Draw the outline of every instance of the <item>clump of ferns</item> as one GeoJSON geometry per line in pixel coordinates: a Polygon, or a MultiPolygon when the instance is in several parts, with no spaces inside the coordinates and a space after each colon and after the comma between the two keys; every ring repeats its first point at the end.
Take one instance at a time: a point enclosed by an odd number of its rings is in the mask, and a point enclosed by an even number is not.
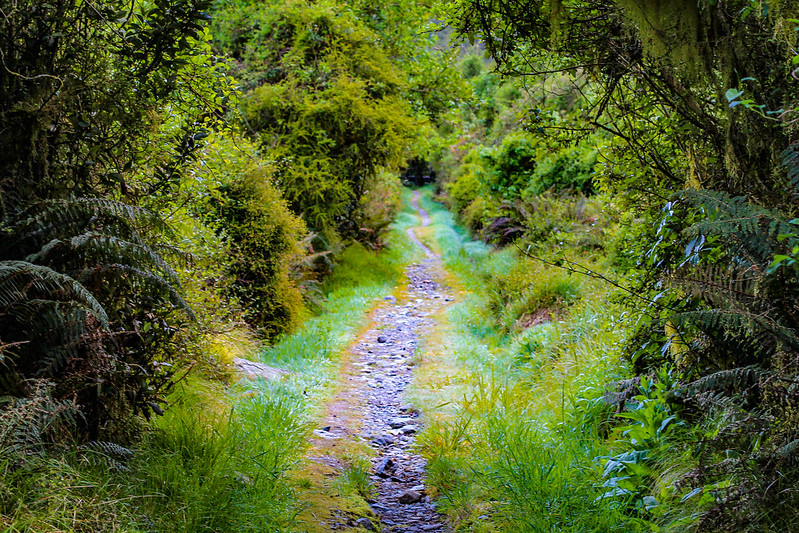
{"type": "Polygon", "coordinates": [[[44,451],[48,443],[64,440],[78,415],[74,403],[69,400],[57,400],[52,397],[52,383],[47,380],[32,380],[30,384],[30,394],[23,398],[7,396],[0,397],[0,457],[11,459],[18,464],[24,462],[27,457],[37,455],[44,451]]]}
{"type": "Polygon", "coordinates": [[[692,416],[709,429],[699,439],[694,452],[698,467],[690,471],[694,491],[713,486],[713,504],[701,515],[700,530],[762,528],[769,507],[795,500],[794,491],[785,489],[799,482],[798,447],[799,423],[799,276],[795,268],[775,268],[775,257],[789,257],[796,244],[796,228],[787,214],[756,205],[744,198],[733,198],[720,191],[688,190],[675,194],[659,231],[662,263],[662,284],[681,296],[684,306],[669,314],[661,324],[669,341],[665,351],[682,375],[682,385],[672,399],[686,407],[686,416],[692,416]]]}
{"type": "Polygon", "coordinates": [[[0,254],[0,341],[9,347],[0,357],[0,396],[26,397],[31,394],[29,382],[45,378],[53,382],[53,397],[72,400],[81,410],[76,424],[89,439],[96,440],[101,434],[112,435],[130,415],[159,412],[164,392],[170,387],[172,373],[167,364],[175,348],[175,336],[184,321],[194,315],[180,295],[180,281],[164,257],[177,255],[175,248],[166,243],[174,239],[168,226],[150,211],[111,200],[97,199],[76,199],[46,202],[29,209],[4,225],[0,254]]]}

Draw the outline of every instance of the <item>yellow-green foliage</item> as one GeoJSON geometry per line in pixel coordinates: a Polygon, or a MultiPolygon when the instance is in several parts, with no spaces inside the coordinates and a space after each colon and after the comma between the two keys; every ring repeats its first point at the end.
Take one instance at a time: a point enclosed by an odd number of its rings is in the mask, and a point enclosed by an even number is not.
{"type": "Polygon", "coordinates": [[[504,331],[515,331],[565,316],[569,307],[581,298],[583,290],[583,280],[556,267],[547,267],[534,259],[519,258],[509,272],[491,276],[487,283],[489,290],[489,307],[504,331]]]}
{"type": "MultiPolygon", "coordinates": [[[[221,12],[219,43],[242,57],[252,89],[243,100],[243,113],[246,123],[268,155],[278,162],[277,175],[279,185],[294,212],[303,216],[310,228],[322,234],[328,242],[337,240],[337,233],[359,237],[359,229],[372,222],[385,227],[385,221],[366,216],[363,202],[381,198],[366,193],[386,180],[375,180],[383,169],[397,169],[412,153],[411,147],[420,125],[402,94],[403,77],[382,50],[376,36],[352,14],[329,2],[316,3],[289,2],[232,7],[221,12]]],[[[372,231],[380,228],[365,226],[372,231]]]]}
{"type": "Polygon", "coordinates": [[[369,233],[371,237],[376,237],[379,232],[387,228],[394,220],[399,211],[402,204],[401,192],[403,187],[394,174],[384,170],[368,183],[367,189],[361,199],[363,226],[360,231],[369,233]]]}
{"type": "Polygon", "coordinates": [[[332,81],[327,89],[310,98],[295,88],[264,86],[254,90],[244,107],[245,115],[252,126],[260,131],[260,140],[270,155],[280,161],[279,178],[286,197],[295,212],[302,213],[310,227],[323,232],[338,228],[352,232],[358,223],[364,221],[361,202],[370,185],[381,185],[377,178],[381,168],[397,168],[405,159],[409,137],[416,125],[408,116],[406,104],[396,95],[376,100],[368,97],[369,83],[364,80],[343,77],[332,81]],[[341,219],[349,223],[351,227],[341,227],[341,219]],[[274,127],[284,123],[286,127],[274,127]]]}
{"type": "Polygon", "coordinates": [[[274,167],[261,159],[252,145],[240,138],[234,141],[218,141],[207,148],[204,165],[199,169],[208,188],[207,207],[213,215],[206,215],[222,235],[227,246],[226,269],[233,280],[232,290],[245,308],[245,317],[267,338],[271,339],[296,325],[304,312],[301,293],[290,274],[292,267],[306,254],[300,243],[307,233],[304,222],[291,212],[274,182],[274,167]]]}
{"type": "Polygon", "coordinates": [[[485,196],[488,192],[483,181],[479,176],[480,168],[480,157],[477,149],[472,149],[463,158],[451,179],[446,185],[446,189],[457,211],[462,211],[477,198],[485,196]]]}
{"type": "Polygon", "coordinates": [[[222,189],[223,197],[219,203],[220,214],[224,221],[224,230],[230,242],[233,256],[231,263],[231,273],[237,277],[236,292],[240,299],[247,307],[246,315],[269,339],[290,329],[297,323],[302,307],[302,298],[299,290],[289,277],[290,266],[304,253],[298,244],[305,231],[304,223],[289,211],[279,192],[270,181],[270,177],[263,167],[256,166],[247,169],[241,178],[222,189]]]}
{"type": "Polygon", "coordinates": [[[697,1],[687,0],[622,0],[618,2],[624,9],[625,13],[632,21],[647,52],[653,57],[678,63],[680,67],[694,70],[701,55],[700,45],[697,41],[699,37],[699,7],[697,1]]]}

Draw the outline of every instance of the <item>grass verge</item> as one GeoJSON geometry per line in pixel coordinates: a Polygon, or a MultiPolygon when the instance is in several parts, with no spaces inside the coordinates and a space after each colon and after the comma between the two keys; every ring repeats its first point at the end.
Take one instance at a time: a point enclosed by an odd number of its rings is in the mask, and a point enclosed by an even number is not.
{"type": "Polygon", "coordinates": [[[445,331],[425,343],[423,351],[439,353],[428,366],[427,374],[441,378],[417,381],[413,394],[419,397],[438,395],[426,429],[419,437],[419,447],[428,460],[428,482],[436,491],[440,508],[450,516],[458,531],[646,531],[647,524],[621,511],[615,501],[603,497],[603,458],[611,453],[612,443],[607,439],[614,414],[602,399],[606,384],[625,375],[618,348],[625,332],[613,319],[616,314],[607,289],[591,279],[575,277],[526,257],[512,248],[496,251],[469,238],[467,232],[455,224],[450,213],[433,201],[429,189],[422,196],[422,205],[431,215],[432,223],[422,238],[427,245],[441,254],[461,295],[447,313],[445,331]],[[518,320],[543,308],[551,312],[547,318],[534,325],[518,320]],[[441,386],[445,375],[457,376],[458,386],[441,386]]]}

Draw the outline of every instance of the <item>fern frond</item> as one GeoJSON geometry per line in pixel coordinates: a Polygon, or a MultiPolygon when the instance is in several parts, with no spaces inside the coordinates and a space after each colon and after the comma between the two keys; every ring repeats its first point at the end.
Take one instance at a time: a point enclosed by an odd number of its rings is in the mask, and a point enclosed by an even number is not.
{"type": "Polygon", "coordinates": [[[704,212],[704,218],[687,229],[685,233],[689,237],[717,235],[729,243],[734,243],[751,263],[769,262],[780,248],[778,236],[792,232],[792,227],[780,213],[748,202],[745,197],[732,197],[722,191],[698,190],[679,191],[674,196],[691,206],[701,208],[704,212]]]}
{"type": "Polygon", "coordinates": [[[189,305],[169,282],[157,274],[128,265],[116,263],[96,266],[84,269],[76,274],[76,278],[87,283],[96,278],[107,284],[109,277],[115,277],[124,281],[133,291],[143,295],[148,295],[153,301],[168,301],[174,306],[184,311],[189,318],[195,320],[195,314],[189,305]]]}
{"type": "Polygon", "coordinates": [[[782,154],[783,161],[782,162],[783,166],[786,170],[790,185],[793,187],[793,195],[795,196],[799,195],[799,143],[794,143],[787,148],[782,154]]]}
{"type": "Polygon", "coordinates": [[[86,444],[79,446],[78,449],[88,454],[89,461],[93,464],[103,466],[111,470],[125,472],[130,470],[124,463],[134,456],[134,451],[118,444],[112,442],[102,441],[91,441],[86,444]]]}
{"type": "Polygon", "coordinates": [[[23,457],[28,454],[38,452],[53,433],[58,432],[62,424],[73,425],[76,419],[77,408],[71,401],[54,399],[51,394],[52,383],[45,380],[36,380],[31,382],[29,397],[23,398],[0,397],[0,450],[23,457]]]}
{"type": "Polygon", "coordinates": [[[157,214],[145,209],[109,199],[91,198],[80,198],[68,200],[52,200],[29,209],[30,215],[9,228],[9,237],[1,249],[5,256],[13,255],[13,250],[39,248],[54,238],[65,238],[84,233],[93,228],[103,227],[103,233],[110,233],[141,244],[139,236],[142,230],[148,230],[171,240],[175,238],[174,232],[157,214]]]}
{"type": "Polygon", "coordinates": [[[775,450],[774,454],[781,458],[787,458],[793,456],[799,449],[799,439],[795,439],[775,450]]]}
{"type": "Polygon", "coordinates": [[[729,338],[736,334],[773,349],[780,344],[794,351],[799,352],[799,333],[788,327],[784,326],[772,318],[766,313],[757,313],[741,309],[706,309],[679,313],[673,316],[672,320],[678,325],[692,325],[703,331],[721,331],[729,338]]]}
{"type": "Polygon", "coordinates": [[[727,370],[722,370],[698,379],[684,386],[685,395],[694,396],[712,391],[726,390],[729,391],[739,391],[760,383],[765,378],[773,375],[773,372],[754,366],[738,368],[727,370]]]}
{"type": "Polygon", "coordinates": [[[756,303],[766,304],[767,300],[760,295],[760,287],[762,283],[762,276],[750,266],[727,265],[722,263],[711,264],[695,267],[685,268],[671,275],[669,279],[672,285],[680,288],[689,294],[699,298],[717,307],[744,307],[749,308],[756,303]]]}
{"type": "Polygon", "coordinates": [[[58,264],[67,269],[77,270],[92,264],[103,263],[123,263],[133,265],[141,269],[149,268],[157,271],[174,286],[180,288],[180,282],[176,273],[162,258],[146,245],[128,241],[109,235],[89,232],[64,240],[54,239],[37,252],[26,257],[26,261],[33,263],[53,265],[58,264]]]}
{"type": "Polygon", "coordinates": [[[55,377],[69,362],[78,358],[92,335],[98,333],[88,327],[89,313],[86,308],[75,302],[64,302],[40,299],[35,299],[16,304],[7,309],[4,315],[9,327],[15,330],[16,338],[31,339],[18,349],[16,359],[19,365],[29,375],[55,377]]]}
{"type": "Polygon", "coordinates": [[[74,278],[57,272],[49,267],[34,264],[24,261],[0,261],[0,308],[7,308],[17,303],[35,300],[37,297],[47,295],[49,299],[61,301],[75,301],[82,304],[93,313],[104,326],[108,327],[108,317],[105,310],[93,294],[74,278]]]}

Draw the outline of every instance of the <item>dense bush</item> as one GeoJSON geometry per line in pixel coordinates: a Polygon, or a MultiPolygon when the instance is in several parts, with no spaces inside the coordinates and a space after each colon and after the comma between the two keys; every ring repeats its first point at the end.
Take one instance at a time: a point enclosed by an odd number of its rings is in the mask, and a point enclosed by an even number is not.
{"type": "MultiPolygon", "coordinates": [[[[24,397],[45,388],[57,401],[70,399],[81,412],[74,419],[82,437],[127,438],[131,433],[125,423],[132,414],[158,412],[172,372],[167,364],[180,350],[180,329],[192,315],[181,295],[181,283],[172,265],[182,260],[174,245],[177,237],[156,211],[145,209],[154,200],[176,190],[193,149],[205,134],[202,117],[213,114],[223,96],[201,35],[210,1],[188,0],[150,6],[110,0],[89,5],[69,1],[12,3],[0,21],[4,67],[0,75],[0,122],[5,135],[0,157],[2,200],[0,262],[0,375],[0,396],[24,397]],[[166,143],[156,142],[167,129],[176,132],[166,143]],[[187,92],[189,79],[203,87],[187,92]]],[[[158,210],[169,202],[152,203],[158,210]]]]}
{"type": "Polygon", "coordinates": [[[292,1],[286,4],[242,4],[223,6],[216,24],[217,46],[241,60],[239,71],[244,73],[248,90],[243,103],[243,121],[266,154],[277,161],[276,181],[294,212],[304,218],[310,228],[332,244],[342,235],[364,239],[375,237],[375,229],[364,225],[371,221],[364,214],[364,201],[369,201],[368,191],[381,186],[380,173],[385,169],[396,169],[408,159],[419,125],[403,95],[404,78],[381,48],[377,36],[352,13],[325,2],[311,5],[292,1]]]}
{"type": "Polygon", "coordinates": [[[621,219],[631,225],[618,233],[615,253],[622,272],[634,334],[627,345],[638,374],[636,386],[619,386],[621,416],[636,421],[620,430],[627,448],[606,462],[608,497],[617,499],[629,511],[676,530],[755,531],[786,529],[795,517],[796,497],[788,487],[796,484],[796,390],[799,331],[796,321],[797,278],[791,262],[796,255],[797,171],[795,114],[799,97],[795,76],[797,5],[789,2],[641,2],[619,1],[520,2],[509,9],[492,0],[461,2],[454,21],[466,37],[479,34],[503,74],[524,76],[544,86],[559,80],[578,94],[569,110],[566,90],[554,100],[544,93],[537,96],[524,122],[528,131],[579,147],[590,135],[603,152],[598,166],[588,152],[552,158],[541,174],[544,184],[558,184],[563,173],[585,176],[589,167],[595,166],[594,184],[627,212],[621,219]],[[680,423],[691,428],[672,441],[672,429],[680,423]]]}
{"type": "Polygon", "coordinates": [[[227,165],[227,171],[238,175],[234,180],[220,187],[218,199],[214,202],[221,229],[229,246],[228,273],[234,278],[233,287],[239,302],[244,306],[246,319],[267,339],[271,339],[297,325],[302,313],[302,296],[296,284],[290,277],[290,269],[305,253],[300,243],[306,232],[304,223],[292,214],[274,185],[268,168],[263,163],[251,162],[242,167],[227,165]]]}

